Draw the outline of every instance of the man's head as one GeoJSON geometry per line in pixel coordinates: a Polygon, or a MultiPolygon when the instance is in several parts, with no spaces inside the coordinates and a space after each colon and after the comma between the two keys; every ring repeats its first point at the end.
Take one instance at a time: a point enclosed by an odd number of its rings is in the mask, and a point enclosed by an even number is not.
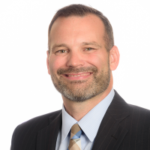
{"type": "Polygon", "coordinates": [[[95,9],[94,8],[79,4],[72,4],[74,5],[70,5],[63,8],[59,9],[55,15],[54,16],[49,26],[48,33],[48,48],[50,51],[50,35],[51,29],[54,23],[57,19],[61,17],[78,16],[82,17],[88,14],[92,14],[95,15],[100,18],[104,25],[105,29],[104,39],[106,43],[106,45],[105,45],[108,52],[114,45],[114,42],[113,31],[112,27],[108,19],[99,11],[95,9]]]}
{"type": "MultiPolygon", "coordinates": [[[[101,94],[112,87],[112,78],[111,71],[117,68],[118,62],[118,53],[117,48],[112,44],[111,48],[108,43],[110,43],[105,39],[109,39],[106,33],[106,28],[102,20],[96,15],[92,13],[87,13],[83,15],[73,15],[57,17],[57,19],[53,19],[50,26],[49,35],[49,48],[50,52],[47,52],[47,61],[48,71],[52,79],[54,84],[57,89],[62,95],[64,97],[70,100],[79,102],[87,100],[101,94]],[[110,49],[106,48],[110,47],[110,49]]],[[[69,9],[75,6],[72,5],[65,8],[65,9],[69,9]]],[[[78,11],[78,7],[85,7],[80,5],[75,5],[78,11]]],[[[106,17],[101,14],[104,18],[106,17]]]]}

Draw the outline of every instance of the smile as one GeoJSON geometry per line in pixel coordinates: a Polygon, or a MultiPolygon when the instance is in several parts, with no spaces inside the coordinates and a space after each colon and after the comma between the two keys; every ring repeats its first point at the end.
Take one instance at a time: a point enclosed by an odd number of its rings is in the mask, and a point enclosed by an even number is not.
{"type": "Polygon", "coordinates": [[[64,74],[64,77],[68,78],[66,79],[75,80],[80,80],[88,78],[90,75],[91,77],[92,72],[85,72],[81,73],[74,73],[64,74]]]}

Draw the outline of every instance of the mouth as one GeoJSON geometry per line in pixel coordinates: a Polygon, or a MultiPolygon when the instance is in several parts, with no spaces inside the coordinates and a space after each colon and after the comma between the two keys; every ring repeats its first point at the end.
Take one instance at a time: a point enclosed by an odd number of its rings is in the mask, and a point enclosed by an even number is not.
{"type": "Polygon", "coordinates": [[[63,74],[64,77],[70,80],[82,80],[86,79],[94,73],[90,72],[81,72],[79,73],[73,73],[63,74]]]}

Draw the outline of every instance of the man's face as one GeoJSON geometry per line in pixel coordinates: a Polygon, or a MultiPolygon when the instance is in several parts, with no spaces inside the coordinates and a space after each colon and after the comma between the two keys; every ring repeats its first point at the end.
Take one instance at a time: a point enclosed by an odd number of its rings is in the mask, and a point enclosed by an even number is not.
{"type": "Polygon", "coordinates": [[[90,14],[82,17],[74,16],[58,18],[54,23],[51,30],[50,37],[50,54],[48,54],[48,62],[47,60],[49,74],[50,74],[53,82],[57,90],[61,93],[63,97],[73,101],[83,101],[87,100],[104,92],[107,88],[109,84],[110,80],[109,56],[109,53],[106,51],[104,37],[105,33],[105,29],[103,24],[101,20],[95,15],[90,14]]]}

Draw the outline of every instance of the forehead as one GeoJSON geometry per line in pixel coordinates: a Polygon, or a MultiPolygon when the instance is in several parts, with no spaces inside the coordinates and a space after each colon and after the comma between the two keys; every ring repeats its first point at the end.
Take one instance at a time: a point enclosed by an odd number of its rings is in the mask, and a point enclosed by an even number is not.
{"type": "Polygon", "coordinates": [[[84,16],[74,16],[64,17],[60,17],[57,19],[56,20],[53,25],[50,32],[50,38],[49,36],[50,41],[54,41],[62,38],[64,39],[68,37],[73,38],[77,37],[76,38],[80,36],[90,38],[91,36],[91,38],[95,36],[95,38],[103,38],[105,33],[105,28],[103,23],[99,17],[93,14],[88,14],[84,16]]]}

